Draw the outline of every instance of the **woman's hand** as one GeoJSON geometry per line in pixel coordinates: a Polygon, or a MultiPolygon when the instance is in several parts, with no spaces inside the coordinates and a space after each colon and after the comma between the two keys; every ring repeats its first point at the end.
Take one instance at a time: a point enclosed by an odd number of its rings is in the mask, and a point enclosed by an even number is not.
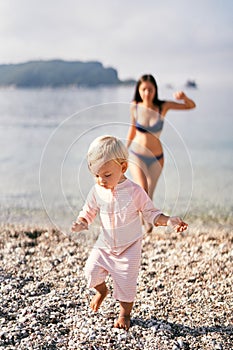
{"type": "Polygon", "coordinates": [[[171,226],[170,227],[176,231],[174,232],[182,232],[187,229],[188,225],[189,224],[187,224],[179,217],[170,217],[167,222],[167,226],[171,226]]]}
{"type": "Polygon", "coordinates": [[[180,100],[184,100],[186,97],[185,93],[182,91],[178,91],[173,94],[173,95],[175,99],[180,100]]]}
{"type": "Polygon", "coordinates": [[[174,109],[189,109],[195,108],[196,105],[194,101],[187,97],[187,95],[182,91],[178,91],[173,94],[173,95],[175,99],[179,100],[183,100],[183,103],[178,103],[174,102],[174,103],[176,106],[175,108],[174,105],[171,105],[170,107],[172,110],[174,106],[174,109]],[[177,105],[182,108],[176,108],[177,106],[177,105]]]}

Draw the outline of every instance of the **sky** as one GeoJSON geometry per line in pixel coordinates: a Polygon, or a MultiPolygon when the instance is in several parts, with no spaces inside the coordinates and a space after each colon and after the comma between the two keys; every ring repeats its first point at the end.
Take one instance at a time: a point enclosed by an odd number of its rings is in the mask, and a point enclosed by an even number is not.
{"type": "Polygon", "coordinates": [[[139,78],[142,74],[149,73],[153,74],[159,82],[171,84],[184,82],[188,79],[194,79],[198,83],[211,83],[215,84],[226,83],[233,84],[233,0],[96,0],[0,0],[0,64],[19,63],[31,60],[37,60],[60,59],[72,61],[101,61],[105,67],[112,67],[116,69],[120,79],[139,78]]]}

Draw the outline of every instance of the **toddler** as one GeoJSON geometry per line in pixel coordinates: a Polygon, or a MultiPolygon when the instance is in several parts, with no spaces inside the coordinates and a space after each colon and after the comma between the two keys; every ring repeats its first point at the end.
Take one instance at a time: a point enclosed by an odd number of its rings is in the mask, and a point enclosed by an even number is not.
{"type": "Polygon", "coordinates": [[[86,263],[85,272],[89,287],[95,289],[96,293],[92,300],[90,305],[93,311],[96,312],[107,295],[108,291],[105,281],[108,274],[111,275],[113,282],[113,297],[120,302],[120,310],[118,318],[113,327],[122,328],[128,330],[130,326],[130,316],[136,292],[136,287],[140,264],[142,241],[143,234],[140,214],[144,220],[156,226],[170,226],[177,232],[182,232],[187,228],[187,224],[178,217],[170,217],[163,214],[160,210],[155,208],[152,201],[144,190],[140,186],[128,179],[125,175],[128,165],[128,152],[122,141],[115,137],[106,135],[95,139],[91,144],[88,151],[87,158],[89,169],[96,179],[96,183],[90,191],[84,205],[72,227],[72,232],[79,232],[88,228],[98,213],[100,220],[100,229],[98,238],[86,263]]]}

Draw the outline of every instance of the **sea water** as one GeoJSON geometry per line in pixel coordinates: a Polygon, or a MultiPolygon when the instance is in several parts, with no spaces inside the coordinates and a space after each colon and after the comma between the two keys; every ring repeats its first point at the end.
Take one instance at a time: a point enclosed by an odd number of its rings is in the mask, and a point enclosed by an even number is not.
{"type": "MultiPolygon", "coordinates": [[[[8,88],[0,90],[0,155],[1,177],[0,185],[1,205],[1,222],[43,223],[50,222],[58,227],[66,225],[72,221],[81,207],[94,181],[87,168],[85,157],[90,142],[96,137],[103,134],[113,134],[125,141],[130,123],[129,109],[134,90],[133,86],[120,87],[38,89],[20,89],[8,88]]],[[[165,165],[154,195],[154,204],[165,212],[172,215],[176,214],[186,218],[200,217],[223,223],[232,223],[233,157],[233,139],[232,134],[233,118],[229,103],[231,96],[231,89],[207,86],[197,89],[184,89],[188,96],[195,100],[197,106],[194,110],[178,111],[168,111],[161,138],[165,155],[165,165]]],[[[173,90],[162,86],[159,91],[159,98],[164,99],[172,99],[173,90]]],[[[129,170],[126,175],[131,178],[129,170]]]]}

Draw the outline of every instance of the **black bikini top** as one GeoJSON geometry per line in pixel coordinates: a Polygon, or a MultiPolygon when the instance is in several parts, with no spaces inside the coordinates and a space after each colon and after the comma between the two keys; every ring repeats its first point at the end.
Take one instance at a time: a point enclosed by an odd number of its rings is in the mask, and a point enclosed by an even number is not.
{"type": "MultiPolygon", "coordinates": [[[[157,133],[161,131],[163,127],[164,121],[161,117],[161,106],[159,106],[159,118],[154,125],[150,126],[145,126],[141,124],[140,124],[137,120],[135,125],[137,130],[144,133],[157,133]]],[[[136,114],[137,112],[137,104],[136,106],[136,114]]]]}

